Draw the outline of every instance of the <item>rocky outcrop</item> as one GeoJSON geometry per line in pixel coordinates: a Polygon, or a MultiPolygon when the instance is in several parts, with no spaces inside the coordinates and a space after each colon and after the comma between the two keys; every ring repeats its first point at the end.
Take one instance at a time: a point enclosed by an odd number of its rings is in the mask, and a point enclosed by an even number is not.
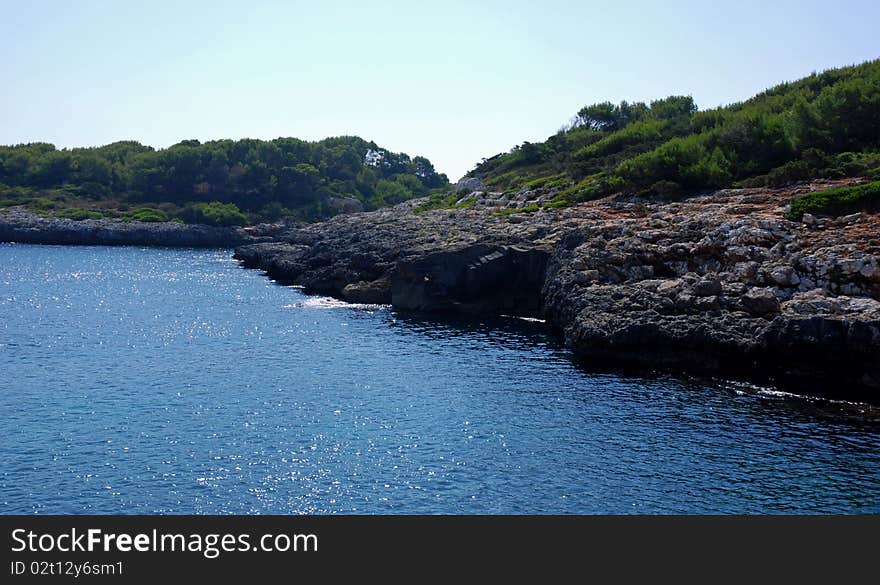
{"type": "Polygon", "coordinates": [[[0,213],[0,241],[39,244],[88,245],[124,245],[182,247],[231,247],[267,239],[273,239],[273,234],[268,233],[260,234],[240,228],[182,224],[173,222],[145,222],[112,220],[108,219],[75,221],[70,219],[46,218],[27,211],[13,210],[0,213]]]}
{"type": "Polygon", "coordinates": [[[455,192],[463,192],[468,193],[476,191],[480,189],[482,185],[482,181],[476,177],[465,177],[457,182],[454,188],[455,192]]]}
{"type": "Polygon", "coordinates": [[[324,223],[301,226],[288,232],[284,242],[263,243],[239,247],[234,254],[245,267],[260,268],[277,281],[304,286],[305,292],[332,295],[351,302],[389,304],[412,310],[537,314],[541,308],[540,295],[546,266],[552,250],[551,244],[537,242],[535,236],[542,230],[518,230],[514,233],[492,230],[482,233],[475,232],[466,220],[451,212],[416,214],[405,206],[352,216],[338,216],[324,223]],[[439,225],[437,216],[445,218],[439,225]]]}
{"type": "Polygon", "coordinates": [[[390,278],[391,290],[391,303],[398,308],[425,311],[453,311],[476,314],[501,313],[533,316],[539,314],[541,307],[541,292],[550,251],[538,247],[506,246],[477,244],[439,251],[398,262],[390,278]]]}
{"type": "Polygon", "coordinates": [[[337,213],[356,213],[364,211],[364,204],[359,200],[351,197],[345,198],[330,197],[328,201],[329,206],[337,213]]]}
{"type": "Polygon", "coordinates": [[[824,247],[801,224],[754,215],[730,219],[726,213],[690,217],[660,209],[644,219],[623,219],[576,230],[561,241],[554,255],[544,289],[545,314],[563,330],[566,343],[585,359],[596,361],[618,360],[733,372],[756,371],[783,383],[793,378],[809,381],[836,395],[880,386],[880,283],[872,269],[877,257],[864,251],[873,244],[868,240],[824,247]]]}
{"type": "Polygon", "coordinates": [[[880,399],[880,216],[867,214],[792,222],[783,218],[786,206],[797,192],[831,186],[826,183],[776,190],[728,190],[677,202],[602,200],[563,209],[510,215],[489,207],[416,213],[412,203],[376,212],[340,216],[326,222],[292,229],[283,242],[240,247],[235,254],[247,266],[262,268],[273,278],[352,301],[393,304],[400,309],[541,315],[557,328],[573,351],[589,364],[625,363],[730,373],[733,377],[769,379],[782,387],[880,399]]]}

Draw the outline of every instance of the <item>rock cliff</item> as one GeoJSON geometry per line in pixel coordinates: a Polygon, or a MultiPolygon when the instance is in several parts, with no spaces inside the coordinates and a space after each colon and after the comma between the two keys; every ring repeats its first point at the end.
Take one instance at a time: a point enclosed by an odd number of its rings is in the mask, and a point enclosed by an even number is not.
{"type": "MultiPolygon", "coordinates": [[[[478,209],[414,211],[414,202],[374,212],[339,216],[326,222],[289,229],[278,241],[239,247],[235,253],[245,266],[264,269],[274,279],[354,302],[389,303],[401,309],[513,314],[545,317],[562,334],[567,345],[588,364],[624,363],[729,373],[738,378],[770,380],[780,386],[878,400],[880,384],[880,215],[860,214],[834,219],[805,217],[803,223],[784,220],[785,207],[797,193],[836,185],[827,181],[790,188],[727,190],[679,201],[658,202],[605,199],[562,209],[513,214],[502,212],[523,202],[496,200],[484,195],[478,209]]],[[[525,193],[522,200],[536,199],[534,193],[525,193]]]]}

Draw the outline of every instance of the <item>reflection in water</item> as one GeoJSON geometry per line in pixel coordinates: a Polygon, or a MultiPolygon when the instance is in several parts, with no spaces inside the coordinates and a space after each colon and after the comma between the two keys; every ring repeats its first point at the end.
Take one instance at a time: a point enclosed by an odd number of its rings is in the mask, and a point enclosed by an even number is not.
{"type": "Polygon", "coordinates": [[[876,408],[795,398],[742,384],[650,374],[636,376],[583,370],[544,325],[510,318],[481,321],[437,319],[401,314],[381,306],[349,306],[272,284],[258,272],[241,270],[225,251],[42,247],[0,244],[0,410],[7,436],[1,444],[0,498],[3,512],[112,513],[451,513],[880,512],[880,459],[876,408]]]}

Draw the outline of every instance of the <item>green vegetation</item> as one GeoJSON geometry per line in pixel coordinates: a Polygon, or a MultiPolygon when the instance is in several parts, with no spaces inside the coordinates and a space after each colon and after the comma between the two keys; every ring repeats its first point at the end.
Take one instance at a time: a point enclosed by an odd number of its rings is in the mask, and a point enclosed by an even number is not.
{"type": "Polygon", "coordinates": [[[145,222],[163,222],[168,221],[168,216],[161,210],[150,208],[140,208],[123,215],[124,219],[145,222]]]}
{"type": "Polygon", "coordinates": [[[500,210],[497,214],[504,216],[519,214],[524,213],[528,214],[537,212],[542,208],[537,205],[528,205],[521,208],[508,208],[500,210]]]}
{"type": "Polygon", "coordinates": [[[476,202],[476,198],[469,197],[464,193],[451,193],[446,190],[438,190],[431,194],[426,202],[413,209],[416,213],[420,213],[435,209],[463,209],[475,207],[476,202]]]}
{"type": "Polygon", "coordinates": [[[772,88],[744,102],[700,112],[690,96],[673,96],[649,103],[601,103],[582,108],[570,125],[542,143],[526,143],[481,162],[470,175],[482,178],[487,189],[512,192],[522,188],[556,190],[555,207],[620,192],[647,195],[667,196],[734,186],[773,186],[820,177],[880,176],[880,59],[855,66],[831,70],[772,88]]]}
{"type": "Polygon", "coordinates": [[[55,217],[69,219],[73,220],[100,219],[104,217],[103,213],[80,208],[68,208],[54,213],[55,217]]]}
{"type": "Polygon", "coordinates": [[[806,212],[815,215],[841,215],[867,209],[880,209],[880,180],[862,185],[832,189],[805,194],[795,198],[792,203],[788,218],[796,221],[801,219],[806,212]]]}
{"type": "Polygon", "coordinates": [[[183,218],[191,223],[196,223],[220,226],[239,226],[247,224],[247,217],[233,204],[226,204],[214,201],[210,203],[200,203],[189,207],[183,218]]]}
{"type": "MultiPolygon", "coordinates": [[[[559,207],[616,193],[669,197],[718,188],[774,186],[821,177],[830,178],[861,176],[880,181],[880,60],[827,71],[774,87],[744,102],[700,112],[690,96],[672,96],[647,103],[601,103],[583,107],[569,125],[542,143],[525,143],[482,162],[469,174],[483,179],[486,190],[512,192],[524,188],[556,193],[548,207],[559,207]]],[[[367,210],[427,196],[417,211],[474,206],[474,200],[450,192],[447,177],[436,172],[428,159],[390,152],[357,137],[336,137],[312,143],[296,139],[184,141],[161,151],[129,140],[95,148],[58,149],[44,142],[0,147],[0,207],[21,205],[43,214],[69,218],[114,217],[152,221],[176,220],[224,225],[289,218],[312,220],[328,217],[355,199],[367,210]]],[[[849,208],[850,199],[823,203],[818,198],[811,204],[827,210],[849,208]]]]}
{"type": "Polygon", "coordinates": [[[35,143],[0,147],[0,206],[22,205],[38,212],[76,219],[104,216],[153,221],[174,219],[218,225],[239,225],[252,221],[272,221],[286,217],[312,221],[335,214],[334,199],[357,199],[367,210],[446,190],[449,184],[445,175],[436,172],[429,159],[390,152],[357,137],[336,137],[314,143],[286,137],[268,141],[250,139],[210,141],[187,140],[160,151],[130,140],[93,148],[56,149],[53,144],[35,143]]]}

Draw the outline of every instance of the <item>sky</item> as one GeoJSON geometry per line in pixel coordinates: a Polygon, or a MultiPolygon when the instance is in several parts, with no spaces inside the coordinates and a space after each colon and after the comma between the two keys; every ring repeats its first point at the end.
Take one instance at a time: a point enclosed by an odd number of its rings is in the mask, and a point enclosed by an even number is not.
{"type": "Polygon", "coordinates": [[[0,0],[0,145],[44,140],[60,147],[93,146],[130,139],[163,148],[185,139],[296,137],[311,140],[340,135],[358,135],[393,151],[425,156],[454,181],[482,160],[524,141],[541,141],[553,133],[584,105],[604,101],[646,101],[674,94],[690,94],[702,109],[742,100],[773,85],[818,71],[880,57],[880,3],[875,0],[710,2],[629,0],[616,2],[516,1],[369,2],[315,1],[94,1],[0,0]]]}

